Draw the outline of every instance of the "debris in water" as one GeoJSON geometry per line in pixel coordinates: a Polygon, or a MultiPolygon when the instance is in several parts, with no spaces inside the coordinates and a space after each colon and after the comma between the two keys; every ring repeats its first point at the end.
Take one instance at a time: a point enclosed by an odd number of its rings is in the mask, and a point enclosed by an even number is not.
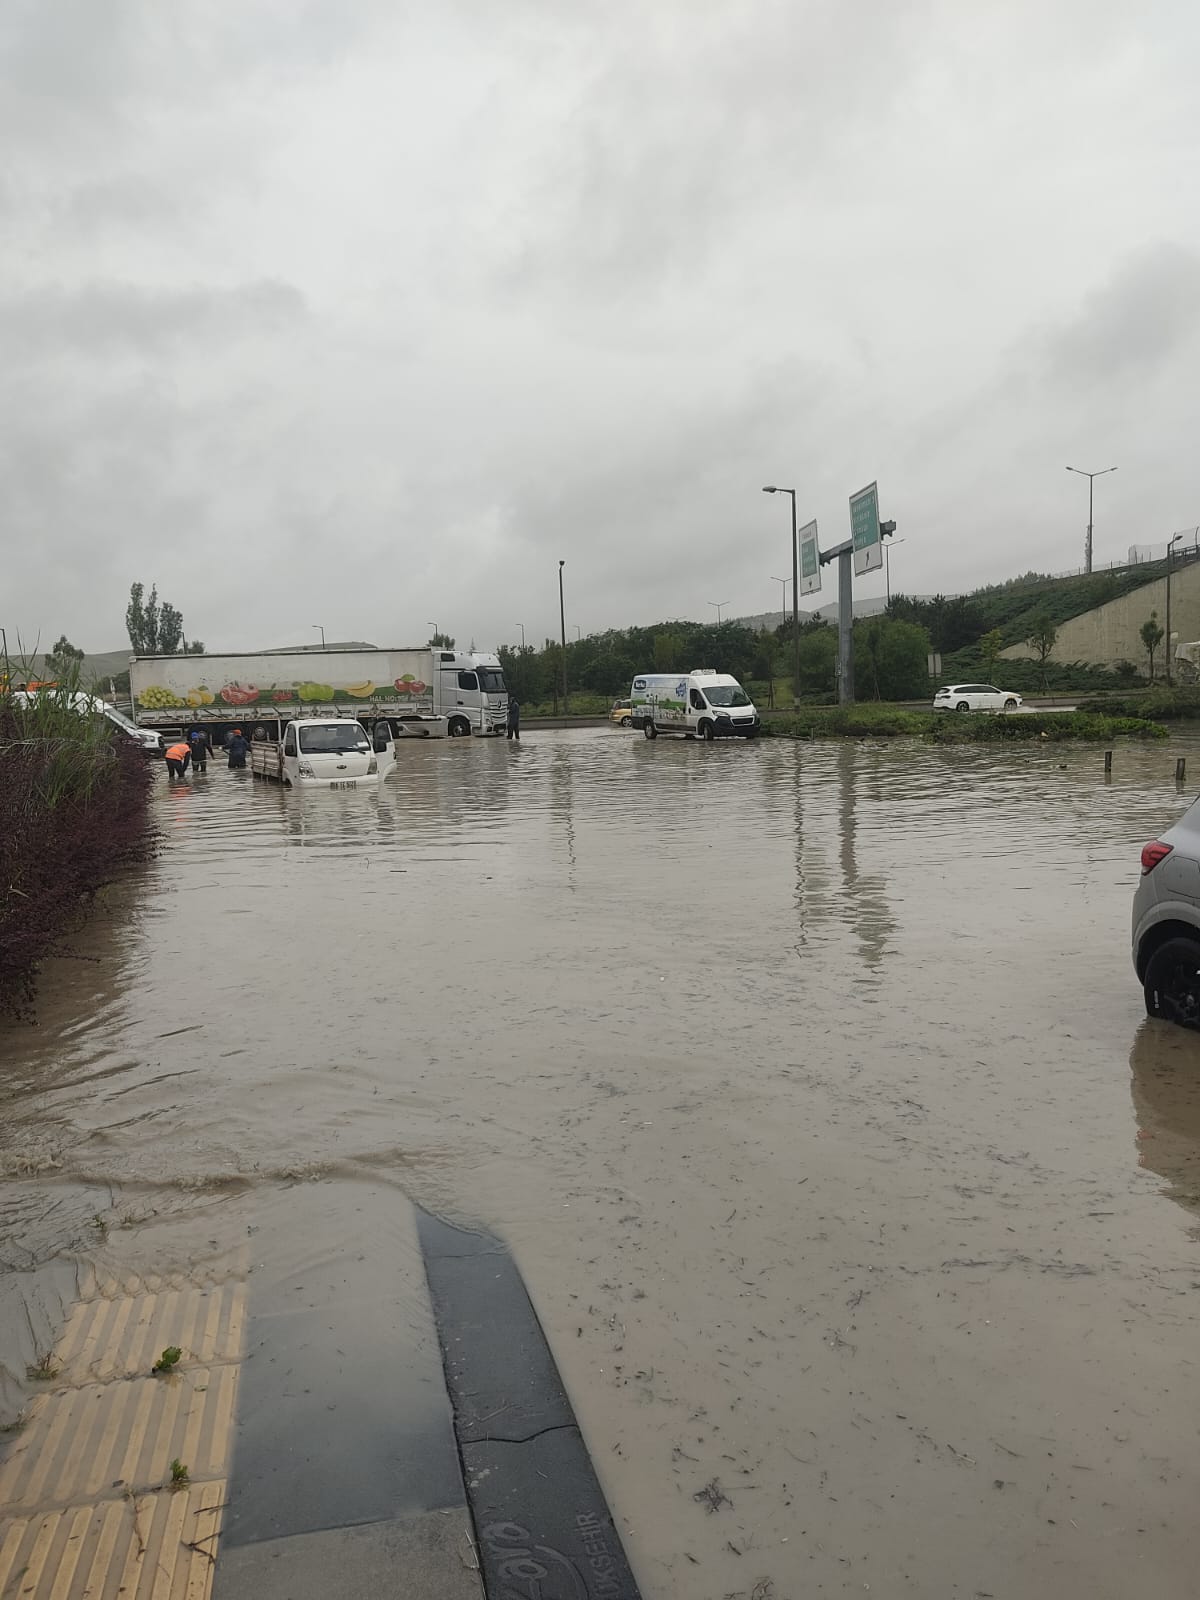
{"type": "Polygon", "coordinates": [[[732,1507],[732,1503],[722,1490],[718,1479],[714,1477],[699,1491],[693,1495],[694,1501],[705,1504],[710,1514],[717,1512],[722,1505],[728,1505],[732,1507]]]}

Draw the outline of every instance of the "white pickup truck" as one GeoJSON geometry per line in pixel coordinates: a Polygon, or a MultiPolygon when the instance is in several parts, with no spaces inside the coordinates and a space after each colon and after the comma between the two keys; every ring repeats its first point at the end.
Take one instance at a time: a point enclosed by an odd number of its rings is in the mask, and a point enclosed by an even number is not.
{"type": "Polygon", "coordinates": [[[282,740],[254,740],[250,746],[250,767],[254,775],[296,787],[323,787],[329,789],[355,789],[383,783],[395,764],[395,745],[386,721],[376,722],[370,735],[361,723],[351,718],[306,718],[287,722],[282,740]]]}

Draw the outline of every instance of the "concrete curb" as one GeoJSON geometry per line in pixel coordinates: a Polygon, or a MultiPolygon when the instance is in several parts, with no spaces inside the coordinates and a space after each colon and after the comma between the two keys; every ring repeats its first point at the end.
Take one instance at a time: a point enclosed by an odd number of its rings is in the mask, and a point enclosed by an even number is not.
{"type": "Polygon", "coordinates": [[[517,1268],[504,1246],[489,1235],[464,1232],[422,1213],[418,1225],[470,1506],[475,1524],[486,1591],[493,1600],[639,1600],[639,1592],[552,1355],[517,1268]]]}

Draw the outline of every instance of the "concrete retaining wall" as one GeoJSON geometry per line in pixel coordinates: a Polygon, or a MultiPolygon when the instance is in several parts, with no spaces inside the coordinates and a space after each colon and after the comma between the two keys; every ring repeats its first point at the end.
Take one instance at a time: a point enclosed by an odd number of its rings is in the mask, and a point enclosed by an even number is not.
{"type": "MultiPolygon", "coordinates": [[[[1050,660],[1061,663],[1077,662],[1111,667],[1122,661],[1129,661],[1145,673],[1149,658],[1140,637],[1141,626],[1156,612],[1159,625],[1166,629],[1166,581],[1165,576],[1060,625],[1050,660]]],[[[1190,562],[1174,571],[1171,581],[1172,632],[1178,644],[1200,639],[1200,562],[1190,562]]],[[[1003,659],[1036,659],[1036,652],[1024,643],[1003,650],[1003,659]]],[[[1163,658],[1164,640],[1155,657],[1156,673],[1163,658]]]]}

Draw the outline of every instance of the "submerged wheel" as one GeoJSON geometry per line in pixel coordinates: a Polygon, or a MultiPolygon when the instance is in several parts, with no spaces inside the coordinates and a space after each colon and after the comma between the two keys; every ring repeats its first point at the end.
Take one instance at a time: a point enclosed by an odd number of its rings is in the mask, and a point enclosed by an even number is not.
{"type": "Polygon", "coordinates": [[[707,742],[711,742],[715,738],[714,726],[712,722],[708,720],[703,720],[698,724],[697,731],[697,736],[707,742]]]}
{"type": "Polygon", "coordinates": [[[1186,937],[1177,937],[1167,941],[1155,951],[1147,966],[1144,988],[1146,1008],[1149,1015],[1193,1029],[1200,1029],[1200,942],[1186,937]]]}
{"type": "Polygon", "coordinates": [[[447,730],[447,737],[469,737],[471,733],[471,725],[465,718],[456,716],[450,719],[447,730]]]}
{"type": "Polygon", "coordinates": [[[649,740],[656,739],[658,735],[657,729],[653,721],[648,717],[643,725],[644,737],[649,740]]]}

